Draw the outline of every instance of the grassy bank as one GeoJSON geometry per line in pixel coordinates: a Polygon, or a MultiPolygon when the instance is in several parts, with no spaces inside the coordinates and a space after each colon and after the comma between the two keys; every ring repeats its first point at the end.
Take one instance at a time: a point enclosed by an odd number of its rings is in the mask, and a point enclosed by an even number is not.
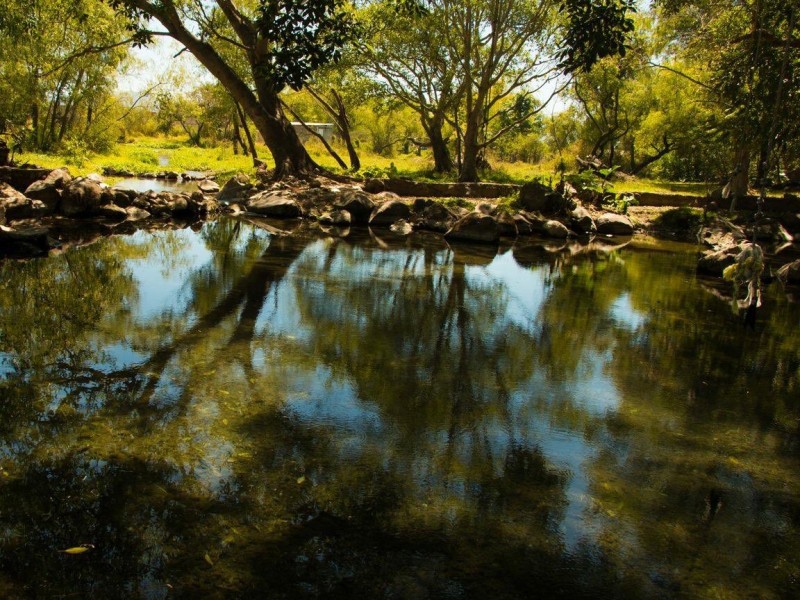
{"type": "MultiPolygon", "coordinates": [[[[26,162],[52,168],[67,166],[73,174],[102,173],[104,168],[129,171],[138,174],[162,171],[213,171],[222,182],[237,172],[253,172],[253,165],[250,157],[234,153],[230,145],[201,148],[188,145],[184,140],[175,138],[140,138],[117,144],[110,153],[82,155],[26,153],[17,156],[17,162],[26,162]]],[[[432,160],[428,154],[408,154],[386,157],[361,151],[362,168],[359,174],[366,177],[406,177],[422,181],[452,180],[452,176],[437,176],[431,172],[432,160]]],[[[522,184],[535,178],[557,181],[558,176],[549,164],[508,163],[492,159],[493,169],[482,174],[485,181],[522,184]]],[[[613,182],[612,190],[616,192],[655,192],[701,195],[709,192],[713,185],[664,182],[640,179],[613,182]]],[[[341,172],[335,161],[317,141],[313,140],[307,144],[310,153],[318,163],[334,172],[341,172]]],[[[259,156],[271,167],[271,160],[266,147],[258,146],[259,156]]],[[[340,155],[346,158],[346,152],[342,148],[340,155]]]]}

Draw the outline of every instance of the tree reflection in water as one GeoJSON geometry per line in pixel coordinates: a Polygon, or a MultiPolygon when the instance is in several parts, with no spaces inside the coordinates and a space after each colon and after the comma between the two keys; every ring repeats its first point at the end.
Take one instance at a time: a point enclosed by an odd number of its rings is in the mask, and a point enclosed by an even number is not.
{"type": "Polygon", "coordinates": [[[713,593],[778,595],[791,589],[791,556],[797,544],[772,539],[795,526],[799,493],[790,473],[798,448],[797,408],[788,400],[797,387],[798,339],[787,326],[798,309],[774,301],[759,339],[748,344],[715,310],[718,300],[687,284],[691,255],[599,248],[517,246],[510,252],[446,245],[437,238],[366,235],[324,239],[299,230],[287,235],[227,219],[208,224],[198,235],[186,231],[108,240],[43,261],[1,264],[0,288],[0,595],[277,597],[598,597],[713,593]],[[143,310],[153,291],[142,283],[146,269],[158,269],[178,292],[157,309],[143,310]],[[723,493],[723,507],[710,522],[702,511],[712,489],[723,493]],[[738,549],[716,567],[710,561],[715,543],[738,549]],[[763,575],[734,572],[734,562],[775,568],[763,575]],[[58,551],[84,542],[95,549],[75,557],[58,551]],[[768,394],[746,394],[756,384],[768,394]]]}

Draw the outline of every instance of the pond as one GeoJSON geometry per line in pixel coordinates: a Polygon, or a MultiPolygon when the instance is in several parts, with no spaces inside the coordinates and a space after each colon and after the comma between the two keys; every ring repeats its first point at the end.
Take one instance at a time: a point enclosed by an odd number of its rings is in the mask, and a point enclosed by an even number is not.
{"type": "Polygon", "coordinates": [[[449,247],[437,237],[384,238],[365,232],[333,239],[300,229],[290,236],[229,218],[188,229],[112,237],[44,260],[0,263],[0,597],[167,598],[498,598],[797,597],[800,547],[800,405],[800,309],[774,284],[768,288],[755,330],[744,329],[719,291],[695,278],[696,248],[674,244],[553,248],[533,243],[492,251],[477,247],[449,247]]]}
{"type": "Polygon", "coordinates": [[[145,192],[152,191],[157,193],[164,192],[181,192],[190,193],[198,189],[198,181],[190,180],[172,180],[148,178],[124,178],[114,182],[113,187],[117,189],[132,190],[138,192],[145,192]]]}

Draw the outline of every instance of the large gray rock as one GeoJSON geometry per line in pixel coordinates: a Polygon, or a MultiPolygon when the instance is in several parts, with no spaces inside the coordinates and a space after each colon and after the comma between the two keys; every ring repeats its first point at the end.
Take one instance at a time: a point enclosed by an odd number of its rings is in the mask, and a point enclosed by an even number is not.
{"type": "Polygon", "coordinates": [[[103,198],[103,188],[98,182],[84,178],[78,178],[69,183],[63,191],[60,207],[62,213],[66,216],[77,216],[89,213],[101,205],[103,198]]]}
{"type": "Polygon", "coordinates": [[[537,181],[533,181],[525,184],[520,189],[518,201],[519,205],[525,210],[530,211],[547,212],[549,205],[548,195],[554,192],[549,187],[537,181]]]}
{"type": "Polygon", "coordinates": [[[25,195],[29,198],[42,201],[52,212],[56,211],[62,195],[62,191],[72,180],[70,173],[66,168],[52,170],[44,179],[32,183],[25,191],[25,195]]]}
{"type": "Polygon", "coordinates": [[[547,220],[544,224],[544,234],[551,238],[564,239],[568,237],[570,233],[569,229],[565,225],[558,221],[554,220],[547,220]]]}
{"type": "Polygon", "coordinates": [[[367,193],[357,190],[349,190],[342,193],[335,203],[336,208],[348,211],[351,215],[353,223],[363,225],[368,224],[371,215],[375,207],[375,203],[367,193]]]}
{"type": "Polygon", "coordinates": [[[278,192],[267,191],[258,194],[252,197],[248,200],[246,205],[249,212],[272,218],[300,218],[303,214],[302,209],[298,202],[293,198],[278,192]]]}
{"type": "Polygon", "coordinates": [[[496,220],[491,216],[475,212],[467,214],[456,222],[449,231],[445,232],[445,238],[449,240],[455,240],[484,243],[491,243],[496,244],[500,239],[499,229],[496,220]]]}
{"type": "Polygon", "coordinates": [[[513,218],[516,228],[518,236],[519,235],[527,236],[532,235],[533,231],[532,225],[529,219],[521,214],[515,214],[513,218]]]}
{"type": "Polygon", "coordinates": [[[328,213],[324,213],[320,216],[319,221],[321,224],[328,225],[332,225],[340,227],[345,227],[350,225],[352,221],[352,218],[349,212],[344,210],[335,210],[328,213]]]}
{"type": "Polygon", "coordinates": [[[127,211],[125,209],[114,204],[106,204],[95,209],[94,213],[95,215],[111,221],[125,221],[128,217],[127,211]]]}
{"type": "Polygon", "coordinates": [[[148,219],[152,216],[150,212],[142,208],[135,206],[130,206],[125,209],[128,216],[127,220],[132,222],[141,221],[148,219]]]}
{"type": "Polygon", "coordinates": [[[238,173],[233,177],[227,181],[217,195],[217,201],[223,204],[227,204],[237,202],[241,202],[247,199],[254,189],[255,186],[251,183],[249,177],[243,173],[238,173]]]}
{"type": "Polygon", "coordinates": [[[501,237],[509,237],[513,238],[517,237],[518,233],[516,222],[514,218],[509,214],[505,212],[498,212],[498,214],[494,215],[498,225],[498,230],[501,237]]]}
{"type": "Polygon", "coordinates": [[[444,233],[451,228],[458,218],[456,214],[447,207],[440,203],[432,200],[424,199],[419,199],[414,202],[414,211],[418,215],[415,220],[416,228],[444,233]]]}
{"type": "Polygon", "coordinates": [[[3,218],[0,222],[2,224],[7,221],[12,221],[31,218],[38,218],[52,213],[42,201],[30,199],[10,185],[0,181],[0,207],[2,207],[3,218]]]}
{"type": "Polygon", "coordinates": [[[597,229],[596,225],[588,210],[582,206],[578,205],[570,212],[570,221],[573,228],[576,232],[588,234],[594,233],[597,229]]]}
{"type": "Polygon", "coordinates": [[[404,202],[400,200],[389,200],[376,208],[373,212],[369,220],[369,225],[373,227],[388,227],[398,220],[409,220],[411,213],[409,206],[404,202]]]}
{"type": "Polygon", "coordinates": [[[628,217],[615,213],[604,213],[597,218],[595,222],[598,234],[623,235],[632,235],[634,231],[633,225],[628,217]]]}
{"type": "Polygon", "coordinates": [[[216,193],[220,192],[220,188],[219,184],[212,180],[205,179],[198,184],[198,189],[205,194],[209,194],[216,193]]]}

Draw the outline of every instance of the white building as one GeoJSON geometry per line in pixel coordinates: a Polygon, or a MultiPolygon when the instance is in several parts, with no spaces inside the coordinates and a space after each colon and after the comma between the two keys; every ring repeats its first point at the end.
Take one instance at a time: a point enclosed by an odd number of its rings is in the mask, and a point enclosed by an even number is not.
{"type": "Polygon", "coordinates": [[[311,129],[321,136],[329,143],[331,142],[334,130],[334,125],[331,123],[305,123],[305,126],[298,122],[293,122],[291,123],[302,142],[305,141],[311,136],[307,128],[311,129]]]}

